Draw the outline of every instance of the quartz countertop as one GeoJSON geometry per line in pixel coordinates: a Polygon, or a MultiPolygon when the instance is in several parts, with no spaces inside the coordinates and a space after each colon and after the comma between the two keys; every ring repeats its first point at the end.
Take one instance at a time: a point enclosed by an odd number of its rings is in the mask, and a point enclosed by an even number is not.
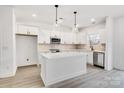
{"type": "Polygon", "coordinates": [[[83,52],[64,52],[52,53],[48,52],[50,53],[40,53],[40,55],[48,59],[54,59],[52,58],[56,59],[54,58],[60,58],[74,56],[78,56],[85,55],[86,57],[87,53],[83,52]]]}
{"type": "MultiPolygon", "coordinates": [[[[61,52],[106,52],[102,50],[93,50],[93,51],[86,49],[75,49],[63,50],[60,49],[61,52]]],[[[45,51],[41,51],[39,52],[46,53],[51,52],[48,50],[43,50],[45,51]]]]}

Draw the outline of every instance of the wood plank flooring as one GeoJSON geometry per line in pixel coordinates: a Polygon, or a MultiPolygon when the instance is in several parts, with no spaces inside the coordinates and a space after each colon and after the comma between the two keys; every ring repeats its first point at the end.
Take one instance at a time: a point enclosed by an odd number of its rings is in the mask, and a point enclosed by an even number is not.
{"type": "Polygon", "coordinates": [[[44,85],[40,76],[40,68],[39,68],[35,65],[33,66],[21,67],[17,69],[16,75],[13,77],[8,78],[0,79],[0,87],[15,88],[32,88],[33,87],[34,88],[38,87],[36,88],[44,87],[44,85]]]}
{"type": "MultiPolygon", "coordinates": [[[[124,71],[115,70],[115,69],[111,71],[107,71],[103,70],[103,69],[88,65],[87,73],[83,75],[70,79],[60,82],[56,84],[50,85],[52,86],[47,86],[47,88],[123,88],[124,86],[124,71]]],[[[18,68],[18,69],[15,76],[13,77],[8,78],[0,79],[0,88],[40,88],[44,87],[43,81],[42,80],[40,76],[40,66],[39,68],[36,66],[28,66],[26,67],[22,67],[18,68]]]]}
{"type": "Polygon", "coordinates": [[[66,80],[56,84],[49,86],[47,87],[50,88],[48,87],[53,88],[123,88],[124,86],[124,71],[115,70],[115,69],[111,71],[106,71],[100,68],[95,67],[93,66],[89,66],[88,64],[88,73],[84,75],[79,76],[71,79],[66,80]]]}

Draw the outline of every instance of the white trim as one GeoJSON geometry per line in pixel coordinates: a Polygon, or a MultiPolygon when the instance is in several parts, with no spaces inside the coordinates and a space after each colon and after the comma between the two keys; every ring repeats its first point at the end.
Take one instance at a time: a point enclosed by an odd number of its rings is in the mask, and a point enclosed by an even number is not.
{"type": "Polygon", "coordinates": [[[0,74],[0,78],[3,78],[12,77],[16,75],[17,67],[16,65],[16,69],[11,73],[8,73],[0,74]]]}

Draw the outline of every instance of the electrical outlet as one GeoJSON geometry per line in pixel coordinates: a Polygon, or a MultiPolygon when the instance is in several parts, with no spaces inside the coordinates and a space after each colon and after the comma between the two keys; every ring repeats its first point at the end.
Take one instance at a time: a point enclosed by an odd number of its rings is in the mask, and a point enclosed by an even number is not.
{"type": "Polygon", "coordinates": [[[27,59],[26,59],[28,63],[29,61],[28,57],[27,59]]]}

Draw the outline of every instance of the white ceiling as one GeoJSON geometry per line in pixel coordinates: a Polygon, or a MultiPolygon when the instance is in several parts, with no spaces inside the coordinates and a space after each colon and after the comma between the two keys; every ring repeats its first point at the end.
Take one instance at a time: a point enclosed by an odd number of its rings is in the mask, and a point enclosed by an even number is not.
{"type": "MultiPolygon", "coordinates": [[[[77,25],[78,23],[80,27],[84,27],[90,25],[91,23],[90,19],[92,18],[96,18],[96,22],[100,22],[104,20],[105,16],[118,17],[124,15],[124,5],[108,5],[110,6],[106,5],[60,5],[58,9],[58,17],[62,17],[64,20],[64,22],[62,24],[66,26],[73,27],[74,22],[74,18],[73,11],[77,10],[76,11],[78,12],[77,17],[77,25]]],[[[55,23],[55,9],[54,5],[26,5],[20,6],[20,5],[18,6],[12,6],[16,9],[15,10],[17,21],[23,21],[36,22],[40,22],[48,24],[52,24],[55,23]],[[38,16],[34,18],[33,19],[32,14],[34,14],[35,13],[38,16]]]]}

